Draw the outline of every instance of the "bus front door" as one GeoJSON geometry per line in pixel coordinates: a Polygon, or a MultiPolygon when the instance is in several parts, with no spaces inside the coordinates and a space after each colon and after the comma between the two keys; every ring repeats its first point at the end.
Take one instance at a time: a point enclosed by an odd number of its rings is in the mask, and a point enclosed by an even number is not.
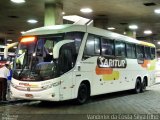
{"type": "Polygon", "coordinates": [[[61,79],[60,94],[60,99],[63,100],[72,99],[73,97],[73,73],[71,69],[74,67],[73,60],[74,62],[73,57],[73,52],[71,48],[65,45],[60,49],[59,62],[59,68],[61,79]]]}

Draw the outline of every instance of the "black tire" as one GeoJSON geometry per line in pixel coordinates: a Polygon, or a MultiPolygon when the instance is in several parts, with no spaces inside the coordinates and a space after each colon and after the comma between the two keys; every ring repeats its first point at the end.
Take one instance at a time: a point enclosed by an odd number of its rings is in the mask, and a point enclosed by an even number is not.
{"type": "Polygon", "coordinates": [[[133,90],[135,94],[137,94],[141,92],[141,85],[142,87],[141,82],[139,79],[137,79],[134,90],[133,90]]]}
{"type": "Polygon", "coordinates": [[[89,97],[89,93],[88,86],[86,84],[82,83],[79,87],[78,94],[76,101],[76,103],[80,105],[85,103],[88,99],[89,97]]]}
{"type": "Polygon", "coordinates": [[[142,84],[141,85],[141,92],[145,92],[146,90],[147,84],[146,80],[143,80],[142,84]]]}

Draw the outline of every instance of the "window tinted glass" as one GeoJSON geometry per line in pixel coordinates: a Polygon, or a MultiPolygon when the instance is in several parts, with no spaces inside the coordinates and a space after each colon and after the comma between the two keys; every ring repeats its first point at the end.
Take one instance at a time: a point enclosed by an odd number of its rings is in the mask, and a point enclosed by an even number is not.
{"type": "Polygon", "coordinates": [[[142,46],[138,46],[138,44],[136,50],[137,54],[137,58],[144,58],[144,47],[142,46]]]}
{"type": "Polygon", "coordinates": [[[75,40],[76,52],[77,54],[78,52],[81,44],[82,38],[83,40],[84,33],[82,32],[69,32],[65,34],[65,38],[63,39],[66,39],[75,40]]]}
{"type": "Polygon", "coordinates": [[[155,48],[151,48],[151,59],[154,59],[155,57],[155,48]]]}
{"type": "Polygon", "coordinates": [[[116,41],[115,44],[115,54],[116,56],[120,56],[125,57],[125,44],[122,42],[116,41]]]}
{"type": "Polygon", "coordinates": [[[102,54],[103,55],[114,55],[114,41],[113,40],[105,39],[103,38],[101,42],[102,54]]]}
{"type": "Polygon", "coordinates": [[[100,38],[95,36],[94,38],[95,46],[95,55],[100,55],[100,38]]]}
{"type": "Polygon", "coordinates": [[[126,45],[127,57],[130,58],[136,58],[136,49],[134,44],[131,44],[127,43],[126,45]]]}
{"type": "Polygon", "coordinates": [[[144,50],[145,54],[145,59],[151,59],[151,54],[150,47],[145,47],[145,52],[144,50]]]}
{"type": "Polygon", "coordinates": [[[60,51],[59,61],[58,65],[59,64],[58,66],[60,67],[59,70],[60,70],[60,74],[62,74],[72,69],[74,64],[73,62],[74,62],[73,58],[74,60],[74,54],[72,54],[76,51],[73,51],[71,43],[69,43],[64,45],[63,45],[60,51]]]}
{"type": "Polygon", "coordinates": [[[100,44],[99,40],[100,42],[99,38],[93,35],[89,35],[87,39],[86,45],[84,50],[84,54],[85,56],[89,56],[100,55],[100,44]]]}

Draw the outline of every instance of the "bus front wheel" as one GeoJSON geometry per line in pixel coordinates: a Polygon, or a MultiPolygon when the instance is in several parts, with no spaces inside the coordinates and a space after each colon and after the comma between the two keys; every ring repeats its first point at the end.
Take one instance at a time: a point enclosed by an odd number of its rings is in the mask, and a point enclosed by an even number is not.
{"type": "Polygon", "coordinates": [[[77,104],[83,104],[84,103],[88,100],[89,96],[89,91],[87,85],[83,83],[81,83],[79,87],[78,94],[76,101],[77,104]]]}

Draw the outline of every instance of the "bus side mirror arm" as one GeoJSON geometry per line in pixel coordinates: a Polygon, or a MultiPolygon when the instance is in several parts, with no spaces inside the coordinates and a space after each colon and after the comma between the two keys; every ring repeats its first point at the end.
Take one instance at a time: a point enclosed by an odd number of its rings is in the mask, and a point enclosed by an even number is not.
{"type": "Polygon", "coordinates": [[[59,57],[60,50],[63,45],[69,43],[74,42],[74,40],[63,40],[59,42],[54,46],[53,51],[53,57],[54,59],[58,59],[59,57]]]}

